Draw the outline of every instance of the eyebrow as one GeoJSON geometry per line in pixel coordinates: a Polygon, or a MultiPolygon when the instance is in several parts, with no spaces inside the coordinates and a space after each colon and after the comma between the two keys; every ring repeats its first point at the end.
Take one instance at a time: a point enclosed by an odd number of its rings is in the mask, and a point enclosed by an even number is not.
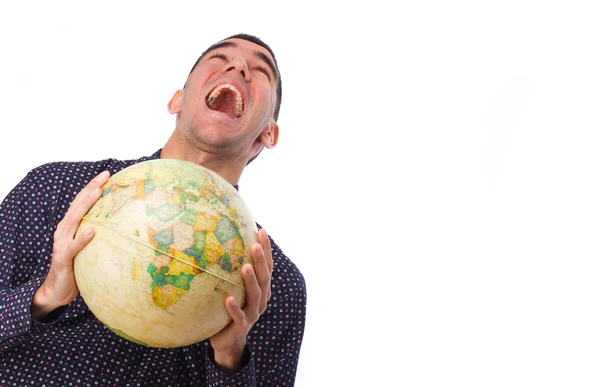
{"type": "Polygon", "coordinates": [[[258,51],[255,51],[255,55],[266,63],[271,70],[272,72],[275,76],[275,80],[277,80],[279,75],[274,64],[268,56],[262,52],[258,51]]]}
{"type": "MultiPolygon", "coordinates": [[[[254,53],[256,57],[257,57],[267,64],[271,71],[274,75],[276,80],[278,79],[279,75],[276,67],[272,60],[264,53],[259,51],[255,51],[254,53]]],[[[214,44],[205,51],[204,56],[206,56],[212,51],[216,50],[220,48],[233,47],[237,48],[239,46],[235,43],[230,41],[225,41],[218,43],[214,44]]]]}

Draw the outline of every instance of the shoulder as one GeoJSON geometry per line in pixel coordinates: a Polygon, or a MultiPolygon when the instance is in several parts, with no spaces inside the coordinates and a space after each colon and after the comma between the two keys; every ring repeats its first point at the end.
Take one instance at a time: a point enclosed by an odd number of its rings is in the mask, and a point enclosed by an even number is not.
{"type": "Polygon", "coordinates": [[[97,161],[82,161],[78,162],[68,161],[63,161],[47,163],[37,167],[29,172],[26,179],[29,183],[40,188],[66,190],[79,190],[98,174],[106,170],[110,171],[112,175],[131,165],[154,158],[160,151],[151,156],[143,157],[138,159],[120,160],[113,158],[109,158],[97,161]]]}
{"type": "Polygon", "coordinates": [[[24,179],[20,182],[15,191],[15,195],[25,196],[29,200],[35,200],[47,206],[54,208],[61,208],[65,211],[77,193],[81,191],[87,183],[100,173],[106,170],[110,171],[111,175],[131,165],[154,158],[160,151],[151,156],[143,157],[138,159],[120,160],[113,158],[109,158],[97,161],[83,161],[79,162],[67,161],[50,162],[39,166],[31,170],[24,179]]]}
{"type": "Polygon", "coordinates": [[[63,199],[71,198],[76,194],[91,180],[98,174],[103,171],[109,169],[116,164],[116,160],[107,159],[94,162],[53,162],[42,165],[30,171],[27,176],[27,183],[29,187],[37,193],[45,196],[50,194],[54,199],[65,198],[63,199]]]}

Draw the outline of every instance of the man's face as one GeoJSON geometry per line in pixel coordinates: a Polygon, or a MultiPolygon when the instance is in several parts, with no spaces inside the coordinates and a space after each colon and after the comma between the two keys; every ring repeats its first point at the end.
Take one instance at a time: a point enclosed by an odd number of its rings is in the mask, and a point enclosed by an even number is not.
{"type": "MultiPolygon", "coordinates": [[[[196,141],[213,148],[227,148],[233,151],[247,153],[251,157],[261,145],[255,141],[263,131],[276,125],[273,119],[276,100],[277,73],[273,59],[268,51],[260,46],[242,39],[230,39],[219,43],[216,47],[207,52],[190,75],[180,98],[179,105],[175,100],[173,112],[180,114],[180,125],[186,140],[196,141]]],[[[169,106],[177,97],[177,92],[169,106]]]]}

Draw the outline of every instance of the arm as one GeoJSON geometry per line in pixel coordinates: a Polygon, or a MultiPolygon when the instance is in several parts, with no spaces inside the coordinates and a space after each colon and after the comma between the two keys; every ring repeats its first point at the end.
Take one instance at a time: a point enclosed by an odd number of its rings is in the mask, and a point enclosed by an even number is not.
{"type": "Polygon", "coordinates": [[[36,205],[41,205],[40,199],[36,193],[38,189],[30,173],[7,196],[0,206],[0,353],[11,349],[25,340],[29,340],[33,332],[43,329],[43,325],[34,325],[31,319],[30,306],[35,292],[43,281],[42,264],[50,261],[51,253],[50,242],[40,236],[49,235],[47,214],[42,207],[35,210],[36,205]],[[27,232],[28,222],[32,217],[40,229],[36,234],[27,232]]]}
{"type": "Polygon", "coordinates": [[[306,303],[307,299],[305,281],[301,273],[276,245],[273,254],[277,264],[273,274],[273,296],[266,312],[257,323],[249,338],[249,343],[256,365],[258,385],[263,386],[294,386],[299,356],[304,333],[306,313],[306,303]],[[260,340],[261,336],[269,341],[268,345],[264,345],[264,341],[260,340]]]}
{"type": "MultiPolygon", "coordinates": [[[[262,259],[268,269],[268,283],[263,281],[265,272],[261,269],[261,259],[259,250],[253,255],[258,285],[265,297],[263,307],[259,306],[260,317],[245,336],[238,338],[243,346],[236,351],[241,352],[240,361],[234,364],[234,368],[227,368],[227,361],[233,357],[225,357],[225,367],[216,355],[219,342],[213,336],[205,358],[206,370],[206,385],[265,386],[290,386],[294,384],[300,348],[304,331],[306,308],[306,291],[304,277],[275,244],[272,250],[266,232],[259,231],[259,240],[263,251],[269,251],[262,259]],[[272,257],[278,258],[272,288],[271,287],[272,257]],[[271,296],[271,289],[275,293],[266,309],[266,302],[271,296]]],[[[252,286],[248,278],[246,286],[249,292],[249,302],[244,312],[252,302],[252,286]]],[[[227,308],[236,322],[235,311],[226,303],[227,308]]],[[[222,340],[226,330],[216,335],[222,340]]],[[[252,315],[250,310],[245,316],[252,315]]]]}
{"type": "Polygon", "coordinates": [[[52,236],[53,223],[44,207],[46,196],[31,173],[7,196],[0,208],[0,353],[9,350],[49,328],[51,324],[39,322],[55,317],[51,312],[71,302],[78,293],[73,275],[72,264],[75,256],[93,237],[94,232],[74,238],[75,232],[82,217],[98,198],[88,194],[102,185],[109,176],[103,175],[93,180],[76,198],[52,236]]]}
{"type": "Polygon", "coordinates": [[[32,317],[36,320],[42,319],[56,309],[67,305],[74,300],[79,292],[75,280],[73,265],[74,259],[81,249],[90,242],[94,235],[94,229],[88,228],[75,238],[75,235],[83,217],[101,196],[101,187],[109,178],[109,172],[103,172],[92,180],[83,190],[78,193],[61,222],[57,225],[53,240],[53,250],[51,264],[47,275],[35,293],[31,305],[32,317]]]}

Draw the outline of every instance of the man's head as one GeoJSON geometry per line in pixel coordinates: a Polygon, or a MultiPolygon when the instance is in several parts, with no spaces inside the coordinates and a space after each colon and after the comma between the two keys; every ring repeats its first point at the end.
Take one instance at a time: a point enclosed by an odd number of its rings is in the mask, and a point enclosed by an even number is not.
{"type": "Polygon", "coordinates": [[[276,145],[278,136],[277,120],[281,98],[281,81],[278,67],[271,49],[258,38],[243,33],[228,38],[213,45],[206,50],[195,63],[182,90],[178,90],[169,103],[169,111],[177,115],[177,127],[175,132],[180,147],[212,155],[234,165],[251,160],[257,156],[264,147],[270,148],[276,145]]]}
{"type": "MultiPolygon", "coordinates": [[[[273,59],[274,69],[273,69],[277,74],[277,85],[276,89],[277,95],[277,100],[274,115],[275,122],[276,120],[277,122],[280,109],[282,94],[282,86],[281,77],[275,55],[270,47],[258,37],[252,35],[240,33],[242,34],[233,35],[223,40],[224,41],[231,39],[239,39],[246,40],[253,43],[265,48],[271,55],[273,59]]],[[[208,53],[212,51],[223,42],[220,42],[213,45],[204,51],[195,63],[190,71],[190,75],[192,73],[198,64],[206,55],[208,53]]]]}

